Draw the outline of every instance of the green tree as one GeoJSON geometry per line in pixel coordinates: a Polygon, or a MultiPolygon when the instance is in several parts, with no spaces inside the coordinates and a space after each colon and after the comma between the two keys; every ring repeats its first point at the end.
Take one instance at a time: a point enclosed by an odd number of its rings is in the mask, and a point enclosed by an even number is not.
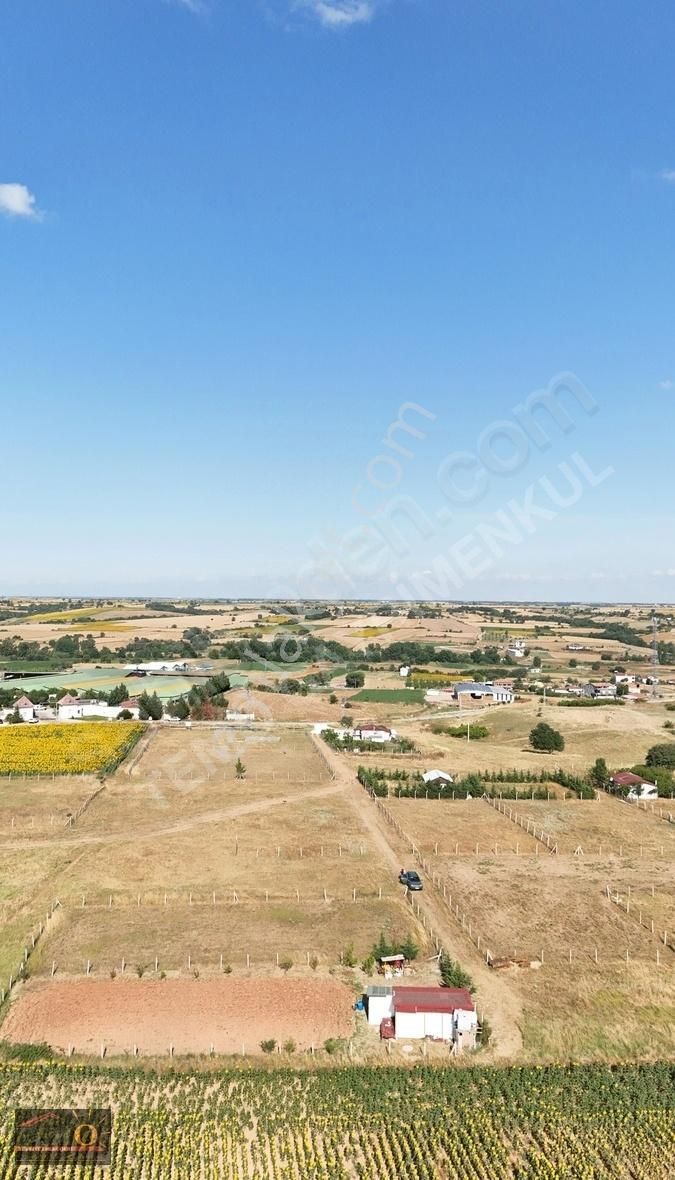
{"type": "Polygon", "coordinates": [[[180,720],[186,720],[190,715],[190,708],[185,698],[180,697],[168,702],[167,707],[167,713],[171,716],[180,720]]]}
{"type": "Polygon", "coordinates": [[[441,979],[441,986],[445,987],[460,988],[465,988],[472,992],[475,991],[475,986],[471,977],[464,969],[445,952],[442,951],[439,962],[439,968],[441,979]]]}
{"type": "Polygon", "coordinates": [[[241,759],[238,757],[235,767],[235,774],[238,779],[243,779],[246,775],[246,768],[241,759]]]}
{"type": "Polygon", "coordinates": [[[531,731],[529,737],[529,741],[532,748],[539,751],[546,752],[563,751],[565,744],[564,739],[561,733],[545,722],[539,722],[531,731]]]}
{"type": "Polygon", "coordinates": [[[671,743],[653,745],[647,752],[645,760],[646,767],[667,767],[671,769],[675,769],[675,744],[671,743]]]}
{"type": "Polygon", "coordinates": [[[141,720],[160,720],[163,715],[163,706],[156,692],[151,695],[145,690],[140,696],[138,700],[139,706],[139,715],[141,720]]]}
{"type": "Polygon", "coordinates": [[[365,682],[365,677],[363,672],[357,671],[347,672],[345,679],[345,683],[348,688],[362,688],[365,682]]]}
{"type": "Polygon", "coordinates": [[[607,789],[610,781],[610,774],[606,762],[604,758],[598,758],[588,772],[588,778],[592,785],[597,789],[607,789]]]}
{"type": "Polygon", "coordinates": [[[128,699],[129,692],[127,687],[123,684],[120,684],[112,689],[108,695],[107,699],[109,705],[116,706],[128,699]]]}

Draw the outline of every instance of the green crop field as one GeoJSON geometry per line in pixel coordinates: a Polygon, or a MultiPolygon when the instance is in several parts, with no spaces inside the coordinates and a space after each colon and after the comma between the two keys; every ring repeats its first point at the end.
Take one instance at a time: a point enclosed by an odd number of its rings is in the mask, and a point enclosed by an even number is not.
{"type": "MultiPolygon", "coordinates": [[[[177,1179],[188,1180],[439,1180],[669,1180],[675,1172],[675,1102],[673,1066],[661,1065],[638,1067],[552,1067],[537,1069],[345,1067],[302,1072],[290,1068],[158,1073],[100,1067],[11,1063],[0,1067],[0,1175],[10,1179],[25,1174],[13,1161],[12,1112],[15,1106],[81,1107],[110,1105],[114,1113],[111,1168],[79,1165],[75,1174],[98,1180],[177,1179]]],[[[55,1176],[62,1169],[42,1164],[31,1167],[32,1176],[55,1176]]]]}
{"type": "Polygon", "coordinates": [[[360,702],[391,704],[423,704],[425,695],[423,689],[363,689],[350,699],[353,701],[360,702]]]}

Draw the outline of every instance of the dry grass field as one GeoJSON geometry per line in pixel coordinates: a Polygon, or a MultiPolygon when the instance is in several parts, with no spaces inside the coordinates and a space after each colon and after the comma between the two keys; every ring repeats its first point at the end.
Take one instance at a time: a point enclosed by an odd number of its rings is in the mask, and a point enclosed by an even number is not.
{"type": "MultiPolygon", "coordinates": [[[[472,713],[470,720],[488,726],[489,738],[474,742],[431,732],[431,721],[399,722],[397,727],[404,735],[413,739],[425,757],[442,752],[450,766],[460,773],[481,769],[495,770],[512,767],[536,771],[557,765],[573,773],[583,773],[599,757],[605,757],[611,767],[624,767],[643,761],[647,749],[657,742],[667,740],[662,725],[669,716],[662,704],[632,705],[598,708],[560,708],[550,703],[542,710],[538,701],[526,698],[510,706],[486,708],[472,713]],[[565,740],[565,751],[551,755],[533,752],[529,746],[529,733],[540,720],[545,720],[561,732],[565,740]]],[[[453,715],[442,719],[450,725],[466,723],[466,714],[454,709],[453,715]]]]}
{"type": "MultiPolygon", "coordinates": [[[[366,956],[381,932],[401,941],[410,931],[423,948],[428,941],[370,832],[362,825],[306,731],[291,729],[231,730],[219,726],[155,730],[144,749],[113,776],[73,827],[36,828],[3,842],[7,877],[0,875],[7,898],[5,921],[13,904],[20,902],[21,914],[6,967],[10,970],[29,929],[51,899],[58,897],[61,908],[29,961],[32,975],[49,976],[55,962],[58,977],[83,974],[88,960],[97,978],[120,970],[123,957],[129,971],[150,967],[169,973],[218,973],[228,962],[238,971],[272,968],[289,956],[295,969],[324,971],[338,965],[341,953],[351,944],[359,960],[366,956]],[[235,777],[237,757],[246,765],[246,778],[235,777]]],[[[25,804],[30,804],[29,785],[21,783],[25,804]]],[[[54,790],[64,792],[64,780],[55,780],[54,790]]]]}
{"type": "Polygon", "coordinates": [[[675,829],[657,816],[603,795],[598,800],[506,803],[507,807],[554,835],[560,851],[552,855],[543,844],[481,800],[447,802],[389,799],[385,806],[425,856],[427,888],[441,895],[466,943],[465,961],[477,961],[476,937],[494,958],[520,959],[537,965],[495,969],[494,973],[517,998],[521,1008],[522,1053],[529,1059],[656,1057],[675,1053],[675,858],[675,829]],[[607,888],[623,902],[617,905],[607,897],[607,888]],[[466,937],[470,923],[473,947],[466,937]],[[429,880],[433,872],[438,889],[429,880]]]}

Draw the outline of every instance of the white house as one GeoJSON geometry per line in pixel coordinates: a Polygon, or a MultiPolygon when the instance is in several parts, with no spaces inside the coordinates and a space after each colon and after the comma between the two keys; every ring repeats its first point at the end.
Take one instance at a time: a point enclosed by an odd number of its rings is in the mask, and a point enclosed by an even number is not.
{"type": "Polygon", "coordinates": [[[10,715],[17,710],[23,721],[29,721],[35,719],[36,707],[28,697],[24,695],[17,700],[12,708],[8,710],[8,714],[10,715]]]}
{"type": "Polygon", "coordinates": [[[105,702],[75,698],[71,695],[67,695],[58,702],[57,708],[59,721],[77,720],[94,717],[109,720],[116,720],[123,710],[130,712],[135,720],[139,719],[140,711],[138,702],[130,699],[114,706],[107,705],[105,702]]]}
{"type": "Polygon", "coordinates": [[[369,1025],[380,1026],[383,1020],[393,1020],[395,1039],[420,1039],[429,1038],[455,1043],[459,1050],[475,1047],[478,1023],[474,1004],[469,990],[456,988],[392,986],[373,985],[368,987],[366,994],[367,1017],[369,1025]]]}
{"type": "Polygon", "coordinates": [[[398,671],[400,678],[407,678],[410,673],[410,666],[406,665],[400,665],[398,671]]]}
{"type": "Polygon", "coordinates": [[[630,674],[615,672],[614,675],[614,684],[617,685],[624,684],[629,685],[635,683],[636,678],[634,675],[630,674]]]}
{"type": "Polygon", "coordinates": [[[440,780],[451,784],[453,782],[453,778],[445,772],[439,769],[431,769],[423,773],[422,778],[425,783],[435,782],[440,780]]]}
{"type": "Polygon", "coordinates": [[[611,699],[617,697],[617,686],[613,683],[590,683],[583,686],[581,692],[581,696],[597,699],[611,699]]]}
{"type": "Polygon", "coordinates": [[[238,721],[247,722],[255,720],[255,713],[246,713],[235,710],[226,710],[226,720],[231,721],[238,721]]]}
{"type": "Polygon", "coordinates": [[[397,732],[386,726],[375,723],[365,723],[360,726],[354,727],[352,732],[355,740],[379,743],[383,744],[399,738],[397,732]]]}
{"type": "Polygon", "coordinates": [[[612,777],[609,784],[616,790],[624,791],[628,787],[626,797],[631,801],[655,800],[659,797],[657,785],[646,780],[641,776],[629,771],[618,771],[612,777]]]}
{"type": "Polygon", "coordinates": [[[507,655],[516,659],[522,659],[525,655],[525,644],[524,640],[519,639],[509,642],[506,651],[507,655]]]}

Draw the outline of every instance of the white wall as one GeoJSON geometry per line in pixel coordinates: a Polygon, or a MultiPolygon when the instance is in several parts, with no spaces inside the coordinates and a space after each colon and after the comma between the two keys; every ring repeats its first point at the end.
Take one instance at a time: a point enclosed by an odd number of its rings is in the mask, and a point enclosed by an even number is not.
{"type": "Polygon", "coordinates": [[[384,996],[373,996],[367,997],[367,1013],[368,1025],[379,1026],[382,1019],[393,1016],[393,992],[384,996]]]}

